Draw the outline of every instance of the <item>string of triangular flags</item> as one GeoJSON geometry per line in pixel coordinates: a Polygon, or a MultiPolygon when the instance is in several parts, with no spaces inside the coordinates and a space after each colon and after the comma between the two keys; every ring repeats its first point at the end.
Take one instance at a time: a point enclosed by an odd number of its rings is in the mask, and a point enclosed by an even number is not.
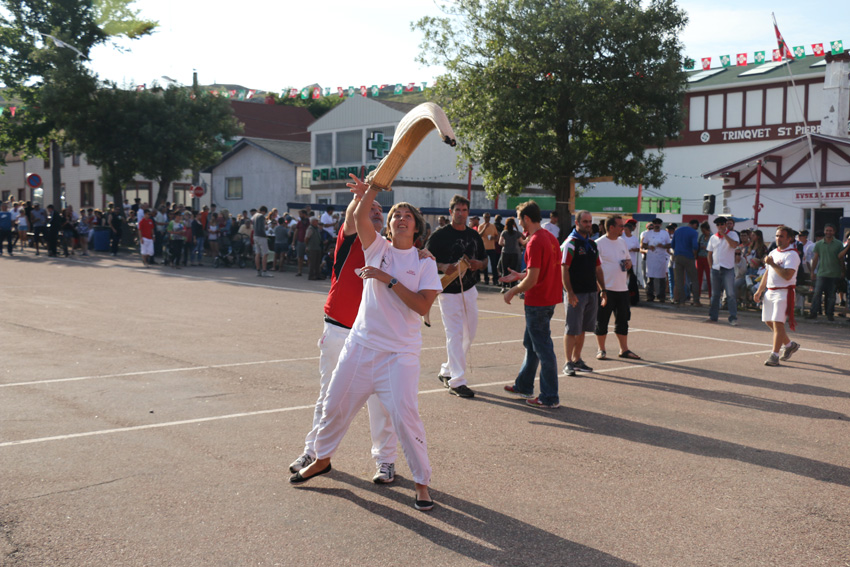
{"type": "MultiPolygon", "coordinates": [[[[720,65],[724,68],[734,66],[745,66],[749,63],[748,59],[749,53],[738,53],[734,61],[729,54],[719,56],[720,65]]],[[[838,55],[844,52],[843,40],[835,40],[826,45],[832,55],[838,55]]],[[[815,57],[820,57],[826,54],[824,43],[811,44],[812,51],[811,55],[815,57]]],[[[805,46],[801,45],[792,48],[793,59],[804,59],[807,55],[805,46]]],[[[752,62],[756,64],[761,64],[766,62],[766,51],[758,51],[753,53],[753,58],[752,62]]],[[[772,50],[772,61],[779,62],[783,60],[786,55],[778,48],[772,50]]],[[[707,70],[711,69],[711,65],[712,57],[704,57],[700,59],[702,70],[707,70]]],[[[693,70],[696,64],[696,60],[688,58],[685,63],[685,70],[693,70]]]]}
{"type": "MultiPolygon", "coordinates": [[[[334,96],[341,98],[352,97],[359,95],[365,97],[369,96],[376,97],[389,86],[393,86],[393,94],[401,94],[407,92],[421,92],[427,89],[427,81],[419,84],[413,83],[404,84],[398,83],[394,85],[387,84],[367,86],[363,85],[358,88],[351,86],[347,88],[338,87],[334,90],[328,87],[324,88],[316,86],[305,87],[301,89],[293,88],[287,88],[282,90],[280,97],[287,98],[316,99],[334,96]]],[[[257,93],[256,89],[234,89],[215,88],[211,89],[205,89],[211,96],[244,101],[254,99],[257,93]]],[[[146,90],[146,84],[135,85],[135,90],[140,91],[146,90]]]]}

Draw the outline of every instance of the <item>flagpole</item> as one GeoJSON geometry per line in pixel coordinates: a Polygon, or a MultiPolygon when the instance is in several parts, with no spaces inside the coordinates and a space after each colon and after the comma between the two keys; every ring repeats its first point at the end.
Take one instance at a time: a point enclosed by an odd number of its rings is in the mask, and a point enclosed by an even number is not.
{"type": "MultiPolygon", "coordinates": [[[[811,136],[807,122],[805,113],[803,109],[790,66],[790,62],[788,57],[784,57],[786,53],[790,53],[790,49],[782,36],[782,47],[785,50],[779,54],[785,58],[786,67],[792,86],[800,115],[804,124],[804,128],[810,155],[810,168],[812,176],[816,186],[820,207],[824,208],[824,203],[820,185],[816,172],[814,162],[815,158],[811,136]]],[[[778,25],[776,21],[775,15],[772,11],[771,15],[774,22],[775,29],[778,35],[778,25]]]]}

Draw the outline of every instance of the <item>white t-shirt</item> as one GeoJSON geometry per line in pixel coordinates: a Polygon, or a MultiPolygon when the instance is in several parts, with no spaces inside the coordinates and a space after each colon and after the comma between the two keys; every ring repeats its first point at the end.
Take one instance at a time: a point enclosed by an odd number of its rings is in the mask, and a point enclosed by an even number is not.
{"type": "Polygon", "coordinates": [[[630,259],[630,255],[628,250],[628,246],[622,238],[611,240],[607,236],[603,236],[596,240],[596,241],[606,289],[611,291],[622,292],[628,291],[628,272],[621,269],[620,261],[630,259]]]}
{"type": "Polygon", "coordinates": [[[551,233],[556,239],[559,238],[560,230],[559,226],[550,222],[544,223],[542,227],[551,233]]]}
{"type": "Polygon", "coordinates": [[[334,231],[334,227],[335,221],[332,215],[326,212],[321,215],[320,223],[323,225],[331,225],[324,227],[324,230],[329,233],[333,237],[337,236],[334,231]]]}
{"type": "MultiPolygon", "coordinates": [[[[798,270],[801,262],[800,257],[793,243],[789,248],[782,250],[777,248],[770,252],[769,256],[772,257],[777,266],[781,268],[798,270]]],[[[796,285],[796,273],[788,280],[779,276],[776,270],[772,267],[768,267],[767,280],[767,288],[782,288],[796,285]]]]}
{"type": "MultiPolygon", "coordinates": [[[[633,232],[631,236],[626,236],[624,231],[620,238],[625,241],[628,250],[635,248],[636,249],[640,247],[640,241],[637,235],[633,232]]],[[[636,252],[629,252],[633,267],[633,270],[636,270],[638,259],[639,252],[635,251],[636,252]]]]}
{"type": "MultiPolygon", "coordinates": [[[[735,265],[735,259],[734,255],[736,247],[730,246],[726,239],[721,237],[715,232],[708,241],[707,250],[712,253],[712,269],[718,270],[721,268],[732,269],[735,265]]],[[[727,234],[734,242],[740,242],[737,232],[731,231],[727,234]]]]}
{"type": "MultiPolygon", "coordinates": [[[[421,347],[421,323],[419,315],[403,303],[396,293],[383,282],[370,278],[365,281],[360,307],[349,337],[358,344],[384,352],[419,354],[421,347]]],[[[398,280],[400,284],[413,291],[430,290],[443,291],[435,260],[431,258],[420,260],[417,248],[413,247],[407,250],[400,250],[393,247],[388,240],[376,233],[375,241],[364,251],[366,265],[377,267],[398,280]]],[[[361,266],[346,268],[359,270],[361,266]]]]}

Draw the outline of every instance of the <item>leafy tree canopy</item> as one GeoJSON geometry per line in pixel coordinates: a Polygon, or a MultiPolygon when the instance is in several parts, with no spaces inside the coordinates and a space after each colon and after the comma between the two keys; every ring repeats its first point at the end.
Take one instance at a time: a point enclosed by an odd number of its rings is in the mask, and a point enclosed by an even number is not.
{"type": "Polygon", "coordinates": [[[645,152],[645,147],[660,147],[680,129],[684,80],[682,48],[677,36],[688,19],[670,0],[454,0],[444,6],[445,17],[425,17],[412,25],[424,32],[420,62],[444,65],[446,72],[435,84],[436,97],[456,127],[462,159],[479,163],[489,194],[518,194],[524,187],[535,184],[555,192],[561,213],[566,212],[572,176],[583,184],[593,177],[612,176],[617,183],[659,185],[663,182],[662,157],[645,152]]]}

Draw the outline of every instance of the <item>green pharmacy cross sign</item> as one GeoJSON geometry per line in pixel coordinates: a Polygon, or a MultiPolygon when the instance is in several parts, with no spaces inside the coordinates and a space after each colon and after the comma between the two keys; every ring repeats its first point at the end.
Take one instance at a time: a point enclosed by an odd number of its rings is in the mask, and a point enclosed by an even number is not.
{"type": "Polygon", "coordinates": [[[385,142],[383,133],[374,131],[367,141],[367,148],[370,153],[373,160],[380,160],[388,153],[391,147],[392,140],[386,141],[385,142]]]}

